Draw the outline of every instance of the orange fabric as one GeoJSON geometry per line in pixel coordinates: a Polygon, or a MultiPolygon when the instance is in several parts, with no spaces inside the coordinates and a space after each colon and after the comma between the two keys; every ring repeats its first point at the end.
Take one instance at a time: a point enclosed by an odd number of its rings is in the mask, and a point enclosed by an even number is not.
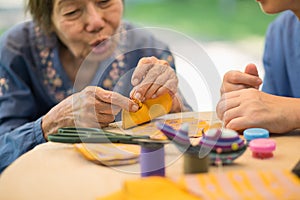
{"type": "Polygon", "coordinates": [[[171,96],[167,93],[165,94],[160,96],[154,99],[150,99],[145,101],[146,102],[141,103],[140,108],[137,112],[129,112],[125,110],[122,110],[122,127],[123,129],[127,129],[144,123],[150,121],[155,118],[169,113],[171,109],[172,105],[172,100],[171,96]]]}
{"type": "Polygon", "coordinates": [[[149,177],[131,181],[126,181],[122,189],[115,193],[97,200],[150,200],[181,199],[189,200],[204,199],[214,200],[221,199],[252,199],[267,200],[272,199],[277,200],[285,199],[296,200],[300,199],[300,179],[289,171],[275,170],[259,170],[253,171],[250,170],[246,171],[233,171],[222,173],[210,173],[194,174],[182,176],[178,183],[174,182],[167,178],[163,177],[149,177]]]}
{"type": "Polygon", "coordinates": [[[174,182],[166,178],[162,177],[157,177],[153,177],[143,178],[137,180],[131,181],[127,181],[125,182],[122,190],[106,197],[101,198],[97,198],[97,200],[159,200],[174,199],[195,200],[199,200],[199,198],[191,194],[184,188],[180,186],[174,182]]]}
{"type": "Polygon", "coordinates": [[[192,193],[202,197],[204,199],[216,200],[219,199],[243,199],[270,200],[268,199],[277,200],[287,199],[292,200],[296,200],[300,199],[300,179],[289,171],[277,170],[247,170],[245,171],[232,171],[224,173],[212,173],[191,175],[182,177],[180,184],[192,193]]]}

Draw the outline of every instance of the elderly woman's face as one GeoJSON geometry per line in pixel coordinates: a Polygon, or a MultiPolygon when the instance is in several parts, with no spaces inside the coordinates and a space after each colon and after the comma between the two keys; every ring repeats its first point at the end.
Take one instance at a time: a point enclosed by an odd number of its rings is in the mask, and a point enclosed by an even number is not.
{"type": "Polygon", "coordinates": [[[105,54],[110,49],[112,44],[109,42],[100,43],[114,34],[119,27],[123,12],[123,5],[122,0],[54,0],[54,7],[52,17],[52,21],[54,30],[60,39],[76,58],[83,59],[91,52],[98,54],[105,54]]]}

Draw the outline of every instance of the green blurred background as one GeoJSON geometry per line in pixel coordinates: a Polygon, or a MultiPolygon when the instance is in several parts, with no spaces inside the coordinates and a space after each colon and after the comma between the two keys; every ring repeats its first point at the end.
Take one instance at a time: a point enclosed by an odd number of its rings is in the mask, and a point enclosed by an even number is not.
{"type": "Polygon", "coordinates": [[[141,25],[146,26],[161,26],[171,28],[198,38],[206,40],[240,40],[249,37],[256,36],[263,37],[266,31],[268,24],[277,16],[273,15],[267,15],[262,12],[258,4],[255,0],[125,0],[125,18],[132,21],[137,22],[141,25]]]}
{"type": "MultiPolygon", "coordinates": [[[[135,22],[143,26],[159,26],[171,28],[202,40],[240,40],[248,37],[255,36],[263,37],[265,33],[267,26],[276,16],[272,15],[267,15],[262,12],[258,4],[255,0],[125,0],[125,19],[135,22]]],[[[0,0],[0,16],[2,20],[0,22],[0,34],[8,28],[28,17],[24,16],[23,8],[24,0],[11,0],[8,2],[5,0],[0,0]]]]}

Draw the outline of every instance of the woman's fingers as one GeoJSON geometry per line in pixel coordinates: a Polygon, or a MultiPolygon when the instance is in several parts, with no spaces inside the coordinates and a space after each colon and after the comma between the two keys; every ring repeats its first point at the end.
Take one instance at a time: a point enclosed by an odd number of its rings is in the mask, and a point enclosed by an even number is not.
{"type": "Polygon", "coordinates": [[[175,71],[171,68],[167,62],[163,60],[159,60],[153,56],[149,58],[145,58],[141,59],[132,77],[132,83],[135,87],[133,89],[130,94],[131,97],[143,101],[146,99],[156,98],[156,97],[168,92],[171,94],[175,94],[177,92],[178,80],[175,71]]]}
{"type": "Polygon", "coordinates": [[[102,127],[106,126],[115,120],[115,116],[119,113],[121,109],[125,109],[134,112],[138,110],[139,106],[132,100],[118,93],[110,91],[105,90],[99,87],[89,86],[82,91],[76,95],[76,102],[73,101],[73,114],[77,124],[83,125],[89,127],[96,124],[100,125],[102,127]]]}
{"type": "Polygon", "coordinates": [[[153,57],[146,57],[141,59],[140,59],[138,64],[132,76],[131,82],[133,86],[136,86],[141,83],[144,78],[148,72],[158,60],[157,58],[153,57]]]}
{"type": "Polygon", "coordinates": [[[118,109],[124,109],[132,112],[136,112],[139,108],[137,104],[132,100],[118,93],[110,91],[105,90],[99,87],[97,87],[96,90],[96,100],[100,101],[101,102],[107,103],[108,107],[108,109],[106,105],[105,107],[104,104],[98,103],[99,105],[104,105],[103,106],[103,110],[101,109],[102,107],[100,106],[100,110],[99,108],[100,113],[112,114],[114,111],[118,111],[118,109]]]}

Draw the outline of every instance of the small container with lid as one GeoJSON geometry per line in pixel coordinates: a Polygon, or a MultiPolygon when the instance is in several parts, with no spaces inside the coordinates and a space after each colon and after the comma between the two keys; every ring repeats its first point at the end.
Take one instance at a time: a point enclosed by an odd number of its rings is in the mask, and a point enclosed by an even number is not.
{"type": "Polygon", "coordinates": [[[246,141],[249,143],[251,140],[261,138],[269,138],[269,131],[267,129],[259,128],[249,128],[245,130],[244,130],[243,134],[246,141]]]}
{"type": "Polygon", "coordinates": [[[260,139],[255,139],[250,141],[249,146],[250,150],[252,151],[252,155],[254,158],[265,159],[273,157],[273,152],[276,148],[276,143],[273,139],[265,138],[258,138],[260,139]]]}

